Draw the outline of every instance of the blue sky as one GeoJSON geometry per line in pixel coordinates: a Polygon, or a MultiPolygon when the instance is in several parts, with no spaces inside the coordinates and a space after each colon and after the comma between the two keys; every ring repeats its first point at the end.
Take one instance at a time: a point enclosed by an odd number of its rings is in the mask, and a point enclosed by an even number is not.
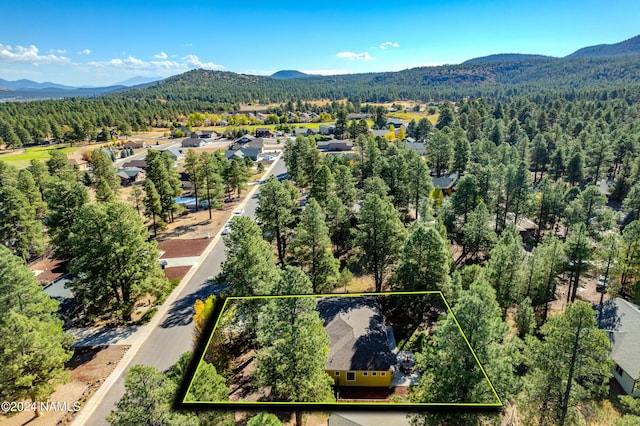
{"type": "Polygon", "coordinates": [[[270,74],[284,68],[324,74],[393,71],[424,65],[453,64],[475,57],[498,53],[529,53],[564,56],[582,47],[604,43],[615,43],[640,34],[640,1],[543,0],[535,1],[408,0],[391,2],[322,0],[318,1],[193,0],[188,2],[113,0],[106,2],[78,0],[59,1],[9,0],[12,5],[4,5],[0,27],[0,78],[15,80],[22,78],[72,85],[107,85],[136,76],[171,76],[197,67],[255,74],[270,74]]]}

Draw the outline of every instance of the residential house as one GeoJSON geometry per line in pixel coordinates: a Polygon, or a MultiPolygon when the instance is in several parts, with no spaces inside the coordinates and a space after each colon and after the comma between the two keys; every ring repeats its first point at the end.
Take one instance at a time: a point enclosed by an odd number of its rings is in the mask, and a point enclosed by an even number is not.
{"type": "Polygon", "coordinates": [[[325,371],[333,378],[336,385],[347,386],[390,387],[394,374],[394,367],[397,362],[390,346],[387,327],[384,322],[379,301],[374,297],[336,297],[325,297],[318,300],[317,309],[321,318],[324,322],[324,328],[330,339],[328,359],[325,365],[325,371]]]}
{"type": "Polygon", "coordinates": [[[214,131],[212,130],[200,130],[193,132],[190,134],[190,138],[197,138],[208,139],[215,138],[219,135],[214,131]]]}
{"type": "Polygon", "coordinates": [[[456,185],[459,179],[459,172],[452,172],[439,177],[432,177],[432,181],[433,183],[434,189],[441,189],[445,195],[450,195],[453,193],[455,185],[456,185]]]}
{"type": "Polygon", "coordinates": [[[409,149],[414,151],[420,155],[422,156],[426,155],[426,145],[423,143],[419,142],[415,142],[415,139],[413,142],[409,142],[409,138],[406,139],[409,149]]]}
{"type": "Polygon", "coordinates": [[[267,115],[263,113],[257,112],[255,115],[256,119],[264,121],[268,119],[268,117],[267,115]]]}
{"type": "Polygon", "coordinates": [[[132,160],[128,161],[123,164],[123,168],[132,168],[134,167],[139,168],[145,170],[146,168],[146,160],[142,159],[143,160],[132,160]]]}
{"type": "Polygon", "coordinates": [[[165,150],[165,152],[175,161],[179,160],[180,159],[184,156],[183,150],[181,148],[177,147],[171,147],[165,150]]]}
{"type": "Polygon", "coordinates": [[[612,346],[609,356],[615,363],[612,369],[613,375],[626,393],[635,397],[640,397],[640,307],[621,298],[616,298],[603,303],[602,310],[595,306],[598,327],[606,331],[612,346]]]}
{"type": "Polygon", "coordinates": [[[228,126],[228,121],[223,119],[220,119],[216,121],[215,126],[228,126]]]}
{"type": "Polygon", "coordinates": [[[144,181],[146,176],[145,171],[138,167],[125,167],[117,171],[117,174],[120,178],[122,186],[128,186],[135,183],[139,183],[144,181]]]}
{"type": "Polygon", "coordinates": [[[137,149],[146,148],[147,146],[145,142],[141,141],[128,141],[122,145],[123,148],[130,149],[137,149]]]}
{"type": "Polygon", "coordinates": [[[395,129],[399,129],[399,128],[404,126],[404,122],[401,119],[397,118],[387,118],[387,125],[389,128],[392,124],[393,125],[395,129]]]}
{"type": "Polygon", "coordinates": [[[203,139],[199,138],[187,138],[182,141],[182,148],[194,148],[201,147],[205,145],[205,141],[203,139]]]}
{"type": "Polygon", "coordinates": [[[371,134],[372,133],[374,137],[380,137],[384,138],[389,132],[388,130],[384,129],[379,129],[375,130],[371,130],[371,134]]]}
{"type": "Polygon", "coordinates": [[[299,116],[299,121],[302,123],[307,123],[311,122],[311,117],[306,113],[301,113],[299,116]]]}
{"type": "Polygon", "coordinates": [[[335,125],[321,125],[323,124],[319,125],[319,133],[323,135],[330,135],[335,133],[335,125]]]}
{"type": "Polygon", "coordinates": [[[347,115],[347,119],[350,120],[357,120],[368,119],[372,118],[372,115],[367,113],[351,113],[347,115]]]}
{"type": "Polygon", "coordinates": [[[295,128],[293,131],[292,135],[295,136],[310,136],[316,133],[312,130],[312,129],[304,127],[299,127],[301,128],[295,128]]]}
{"type": "Polygon", "coordinates": [[[317,142],[317,146],[318,150],[325,151],[351,151],[353,147],[353,142],[350,140],[342,140],[332,139],[328,141],[321,141],[317,142]]]}
{"type": "Polygon", "coordinates": [[[234,145],[236,144],[243,145],[252,141],[256,139],[256,137],[250,134],[246,134],[238,138],[234,141],[234,145]]]}
{"type": "Polygon", "coordinates": [[[258,157],[262,152],[261,148],[250,147],[244,147],[236,150],[230,149],[225,152],[224,157],[232,160],[236,158],[250,158],[254,161],[258,161],[258,157]]]}
{"type": "Polygon", "coordinates": [[[89,166],[89,162],[83,159],[77,158],[71,158],[70,160],[69,158],[69,163],[76,168],[81,171],[87,171],[89,166]]]}
{"type": "Polygon", "coordinates": [[[255,136],[259,138],[271,138],[275,136],[275,134],[271,129],[267,128],[256,128],[255,132],[255,136]]]}
{"type": "Polygon", "coordinates": [[[232,144],[229,148],[231,150],[238,150],[244,148],[253,148],[258,149],[261,154],[264,149],[264,140],[261,138],[252,138],[247,142],[243,142],[237,141],[232,144]]]}

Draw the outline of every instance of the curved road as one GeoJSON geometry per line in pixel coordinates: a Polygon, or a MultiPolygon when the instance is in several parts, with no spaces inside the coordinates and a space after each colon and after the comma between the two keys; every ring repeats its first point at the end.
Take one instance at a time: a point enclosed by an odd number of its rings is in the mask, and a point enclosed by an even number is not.
{"type": "MultiPolygon", "coordinates": [[[[176,363],[182,353],[193,350],[193,307],[196,299],[204,299],[216,292],[216,288],[206,284],[207,278],[218,274],[225,255],[225,247],[222,238],[216,238],[211,249],[196,267],[195,271],[184,286],[180,286],[176,291],[180,291],[179,295],[160,319],[157,326],[152,329],[131,360],[113,382],[107,380],[102,386],[110,386],[106,394],[102,395],[102,399],[98,401],[87,401],[92,405],[98,402],[95,408],[85,405],[90,412],[80,410],[73,424],[107,425],[106,416],[114,409],[116,404],[124,393],[124,376],[129,366],[140,364],[152,366],[164,371],[176,363]]],[[[254,218],[259,187],[254,187],[249,193],[244,209],[246,215],[254,218]]],[[[281,154],[264,179],[273,174],[278,175],[287,171],[281,154]]],[[[100,397],[99,392],[91,398],[100,397]]]]}

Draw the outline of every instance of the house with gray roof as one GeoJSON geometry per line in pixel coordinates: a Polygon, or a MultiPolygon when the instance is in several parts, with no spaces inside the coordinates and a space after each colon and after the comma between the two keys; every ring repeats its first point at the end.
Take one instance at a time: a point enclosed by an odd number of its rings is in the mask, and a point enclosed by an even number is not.
{"type": "Polygon", "coordinates": [[[170,157],[175,161],[176,161],[184,156],[183,150],[181,148],[177,147],[171,147],[165,150],[170,157]]]}
{"type": "Polygon", "coordinates": [[[595,307],[598,328],[606,331],[612,346],[609,356],[615,363],[612,369],[614,377],[626,393],[635,397],[640,397],[640,307],[621,298],[616,298],[603,303],[602,309],[595,307]]]}
{"type": "Polygon", "coordinates": [[[262,150],[258,148],[248,147],[244,147],[239,149],[229,149],[224,153],[224,157],[232,160],[236,158],[250,158],[254,161],[257,161],[260,153],[262,153],[262,150]]]}
{"type": "Polygon", "coordinates": [[[387,118],[387,126],[391,126],[392,125],[397,129],[403,126],[404,126],[404,122],[401,119],[397,118],[387,118]]]}
{"type": "Polygon", "coordinates": [[[181,146],[184,148],[194,148],[201,147],[205,145],[205,141],[201,138],[195,138],[191,137],[193,138],[188,138],[183,140],[181,146]]]}
{"type": "Polygon", "coordinates": [[[348,151],[352,150],[353,146],[353,142],[350,140],[342,140],[332,139],[328,141],[318,141],[317,146],[318,150],[325,151],[348,151]]]}
{"type": "Polygon", "coordinates": [[[440,189],[444,194],[451,195],[454,187],[457,183],[459,179],[459,174],[456,170],[456,172],[452,172],[439,177],[432,177],[432,182],[435,189],[440,189]]]}
{"type": "Polygon", "coordinates": [[[336,385],[345,386],[389,387],[393,378],[396,359],[390,347],[390,339],[378,299],[374,297],[325,297],[318,300],[317,308],[320,317],[324,323],[324,328],[330,339],[328,358],[324,370],[333,378],[336,385]]]}
{"type": "Polygon", "coordinates": [[[135,183],[143,182],[146,177],[145,171],[138,167],[125,167],[117,171],[117,174],[121,181],[122,186],[128,186],[135,183]]]}

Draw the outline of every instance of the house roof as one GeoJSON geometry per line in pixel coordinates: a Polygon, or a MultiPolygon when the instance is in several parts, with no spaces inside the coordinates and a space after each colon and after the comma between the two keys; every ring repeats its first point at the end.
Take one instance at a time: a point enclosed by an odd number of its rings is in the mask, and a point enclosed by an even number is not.
{"type": "Polygon", "coordinates": [[[453,187],[457,182],[459,178],[459,172],[454,172],[447,174],[440,177],[432,177],[433,186],[437,189],[449,189],[453,187]]]}
{"type": "Polygon", "coordinates": [[[146,169],[146,160],[131,160],[123,164],[123,168],[135,167],[143,169],[146,169]]]}
{"type": "Polygon", "coordinates": [[[253,159],[254,161],[258,159],[258,154],[262,152],[259,148],[244,147],[246,148],[236,149],[237,150],[231,149],[227,150],[224,154],[224,157],[228,159],[236,157],[242,158],[249,157],[253,159]]]}
{"type": "Polygon", "coordinates": [[[606,331],[612,346],[610,357],[634,380],[640,379],[640,343],[640,307],[629,302],[621,298],[616,298],[603,303],[601,315],[595,306],[598,327],[606,331]]]}
{"type": "Polygon", "coordinates": [[[135,167],[126,167],[121,169],[117,171],[118,176],[123,177],[121,178],[128,179],[135,178],[139,173],[143,171],[141,168],[137,167],[133,166],[135,167]]]}
{"type": "Polygon", "coordinates": [[[389,346],[387,330],[378,300],[374,297],[328,297],[318,299],[317,309],[324,322],[324,327],[330,339],[329,352],[325,368],[329,370],[389,370],[396,361],[389,346]]]}
{"type": "Polygon", "coordinates": [[[373,135],[376,136],[384,137],[390,131],[383,129],[379,129],[377,130],[372,130],[373,135]]]}
{"type": "Polygon", "coordinates": [[[389,125],[400,126],[404,124],[402,119],[396,118],[388,118],[387,120],[387,124],[389,125]]]}
{"type": "Polygon", "coordinates": [[[167,149],[166,150],[166,151],[176,158],[179,158],[183,156],[183,151],[178,147],[171,147],[167,149]]]}
{"type": "Polygon", "coordinates": [[[187,138],[182,141],[182,147],[198,147],[205,143],[203,139],[201,138],[187,138]]]}
{"type": "Polygon", "coordinates": [[[342,140],[332,139],[328,141],[321,141],[317,142],[317,148],[332,151],[346,151],[351,150],[353,146],[353,142],[349,140],[342,140]]]}
{"type": "Polygon", "coordinates": [[[235,150],[251,148],[257,149],[261,152],[264,147],[264,140],[261,138],[254,138],[249,142],[245,143],[241,143],[237,141],[230,147],[231,150],[235,150]]]}

